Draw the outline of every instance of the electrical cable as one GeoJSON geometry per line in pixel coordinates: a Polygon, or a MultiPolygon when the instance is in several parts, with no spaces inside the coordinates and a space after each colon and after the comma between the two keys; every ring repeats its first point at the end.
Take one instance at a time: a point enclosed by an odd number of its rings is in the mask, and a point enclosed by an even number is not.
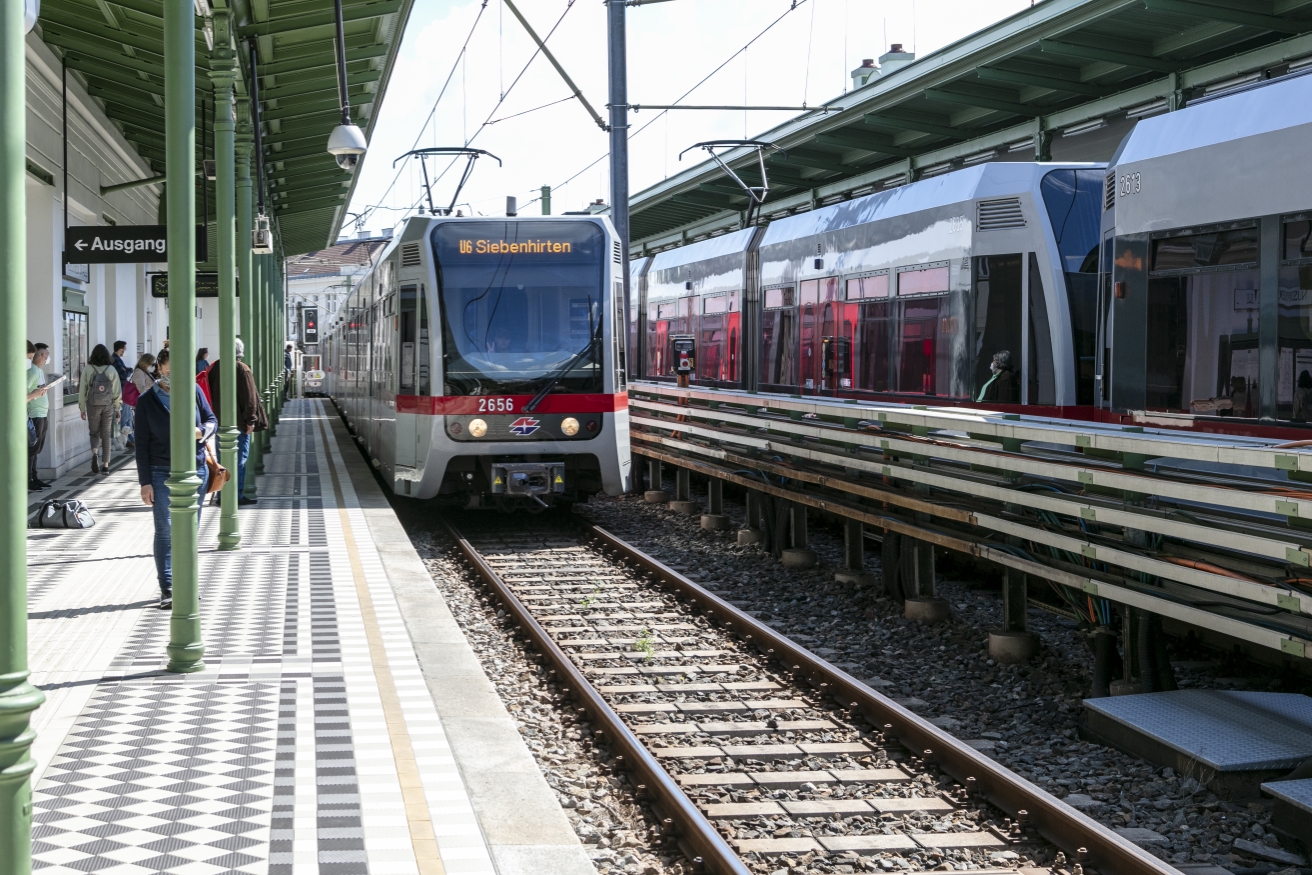
{"type": "MultiPolygon", "coordinates": [[[[782,14],[686,92],[672,103],[678,104],[731,62],[734,58],[743,53],[752,45],[771,30],[793,11],[810,0],[794,0],[793,4],[782,14]]],[[[588,171],[598,163],[609,156],[609,150],[556,187],[563,187],[588,171]]],[[[628,135],[630,141],[668,113],[668,110],[663,110],[655,117],[628,135]]]]}

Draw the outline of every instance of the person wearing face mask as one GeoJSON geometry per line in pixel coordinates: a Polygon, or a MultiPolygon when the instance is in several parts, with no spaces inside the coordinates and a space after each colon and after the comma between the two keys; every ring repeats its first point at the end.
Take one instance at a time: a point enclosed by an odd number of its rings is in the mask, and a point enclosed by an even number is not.
{"type": "Polygon", "coordinates": [[[977,403],[987,402],[1013,404],[1018,402],[1018,383],[1015,373],[1012,369],[1010,352],[1005,350],[994,354],[990,365],[991,377],[984,385],[976,399],[977,403]]]}
{"type": "MultiPolygon", "coordinates": [[[[159,609],[171,608],[172,598],[171,523],[168,480],[171,462],[169,423],[171,408],[169,350],[160,351],[156,361],[160,379],[147,391],[143,392],[137,402],[135,428],[136,458],[142,501],[152,508],[154,523],[154,553],[160,590],[159,609]]],[[[208,471],[205,461],[205,444],[217,431],[217,420],[203,393],[197,387],[195,428],[196,454],[193,460],[200,480],[197,526],[207,489],[208,471]]]]}

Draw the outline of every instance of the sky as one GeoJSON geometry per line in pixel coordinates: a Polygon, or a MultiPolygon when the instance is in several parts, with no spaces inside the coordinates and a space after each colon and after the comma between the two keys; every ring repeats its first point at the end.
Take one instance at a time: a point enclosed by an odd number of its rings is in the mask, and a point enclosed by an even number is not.
{"type": "MultiPolygon", "coordinates": [[[[393,168],[393,161],[415,147],[468,145],[489,151],[504,163],[480,157],[456,204],[465,214],[504,215],[507,195],[517,197],[521,215],[538,215],[540,187],[552,185],[552,213],[583,209],[597,199],[609,201],[608,139],[548,62],[502,0],[416,0],[349,211],[365,215],[362,227],[349,217],[342,234],[363,230],[375,233],[400,223],[423,197],[421,167],[413,158],[393,168]]],[[[815,105],[851,89],[850,71],[898,42],[921,57],[1032,5],[1030,0],[672,0],[627,8],[628,86],[630,104],[815,105]]],[[[679,158],[679,153],[702,140],[752,137],[798,114],[793,111],[642,111],[630,115],[630,191],[636,193],[706,157],[700,150],[679,158]]],[[[607,118],[606,9],[598,0],[513,0],[599,114],[607,118]]],[[[450,204],[466,160],[428,159],[433,201],[440,208],[450,204]]]]}

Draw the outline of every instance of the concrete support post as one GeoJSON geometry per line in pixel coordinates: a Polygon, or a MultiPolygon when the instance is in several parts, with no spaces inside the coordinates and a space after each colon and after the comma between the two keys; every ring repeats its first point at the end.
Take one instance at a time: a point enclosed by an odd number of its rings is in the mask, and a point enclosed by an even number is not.
{"type": "Polygon", "coordinates": [[[662,463],[656,459],[648,459],[648,489],[644,494],[644,500],[649,503],[664,503],[668,501],[668,495],[663,488],[663,482],[662,463]]]}
{"type": "Polygon", "coordinates": [[[712,477],[708,483],[708,512],[701,516],[701,527],[706,530],[713,531],[727,530],[731,523],[729,518],[724,512],[723,491],[724,481],[718,478],[712,477]]]}
{"type": "Polygon", "coordinates": [[[691,470],[684,467],[678,467],[675,472],[676,482],[675,499],[669,503],[670,510],[683,513],[696,513],[701,507],[691,498],[691,470]]]}
{"type": "Polygon", "coordinates": [[[835,580],[840,583],[851,585],[859,589],[863,589],[874,584],[874,578],[864,572],[864,546],[865,528],[862,521],[847,519],[844,525],[845,551],[845,568],[835,573],[835,580]]]}
{"type": "Polygon", "coordinates": [[[1038,638],[1027,631],[1027,575],[1019,570],[1006,568],[1003,587],[1003,607],[1002,630],[989,632],[989,654],[995,661],[1005,664],[1013,664],[1029,660],[1037,650],[1038,638]]]}
{"type": "Polygon", "coordinates": [[[32,810],[30,776],[35,764],[29,753],[35,734],[30,725],[30,715],[46,699],[28,680],[26,544],[27,483],[26,370],[18,351],[24,348],[26,331],[26,116],[24,3],[0,3],[0,265],[0,334],[11,365],[0,370],[0,409],[9,412],[0,416],[0,534],[4,558],[0,562],[0,871],[22,875],[31,873],[31,832],[32,810]]]}
{"type": "Polygon", "coordinates": [[[901,565],[900,574],[903,588],[907,596],[904,608],[906,618],[926,623],[934,623],[946,619],[950,613],[947,601],[937,597],[935,590],[935,553],[931,543],[903,536],[901,540],[901,565]]]}
{"type": "Polygon", "coordinates": [[[789,505],[788,511],[790,515],[791,547],[782,551],[781,561],[787,567],[801,569],[813,568],[817,562],[817,556],[814,550],[808,548],[807,514],[808,509],[806,505],[794,503],[789,505]]]}
{"type": "Polygon", "coordinates": [[[762,533],[760,529],[761,511],[761,497],[757,491],[749,489],[746,493],[745,500],[745,520],[744,527],[737,532],[737,544],[742,545],[760,543],[762,539],[762,533]]]}
{"type": "Polygon", "coordinates": [[[169,502],[171,527],[173,594],[167,669],[172,672],[192,672],[204,669],[198,590],[198,543],[199,481],[196,462],[196,384],[192,353],[196,349],[195,296],[195,128],[195,7],[192,0],[163,0],[163,47],[165,63],[165,142],[170,328],[171,349],[180,354],[170,370],[170,470],[167,496],[157,495],[153,500],[169,502]]]}
{"type": "Polygon", "coordinates": [[[234,85],[236,80],[235,58],[231,46],[231,11],[226,9],[215,9],[213,18],[215,38],[211,59],[214,88],[216,185],[216,225],[218,257],[220,325],[219,352],[220,383],[223,389],[217,414],[220,425],[218,440],[220,463],[234,475],[222,489],[218,543],[220,550],[236,550],[242,542],[238,514],[237,452],[236,347],[237,225],[234,85]]]}

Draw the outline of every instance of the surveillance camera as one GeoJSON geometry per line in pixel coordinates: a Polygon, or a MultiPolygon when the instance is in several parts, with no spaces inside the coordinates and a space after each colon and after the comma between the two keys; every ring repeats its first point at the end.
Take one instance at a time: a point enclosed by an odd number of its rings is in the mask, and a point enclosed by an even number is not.
{"type": "Polygon", "coordinates": [[[367,148],[367,143],[363,134],[359,127],[353,124],[343,124],[337,126],[330,135],[327,146],[327,151],[335,157],[340,167],[347,170],[354,168],[357,164],[360,156],[364,154],[367,148]]]}

